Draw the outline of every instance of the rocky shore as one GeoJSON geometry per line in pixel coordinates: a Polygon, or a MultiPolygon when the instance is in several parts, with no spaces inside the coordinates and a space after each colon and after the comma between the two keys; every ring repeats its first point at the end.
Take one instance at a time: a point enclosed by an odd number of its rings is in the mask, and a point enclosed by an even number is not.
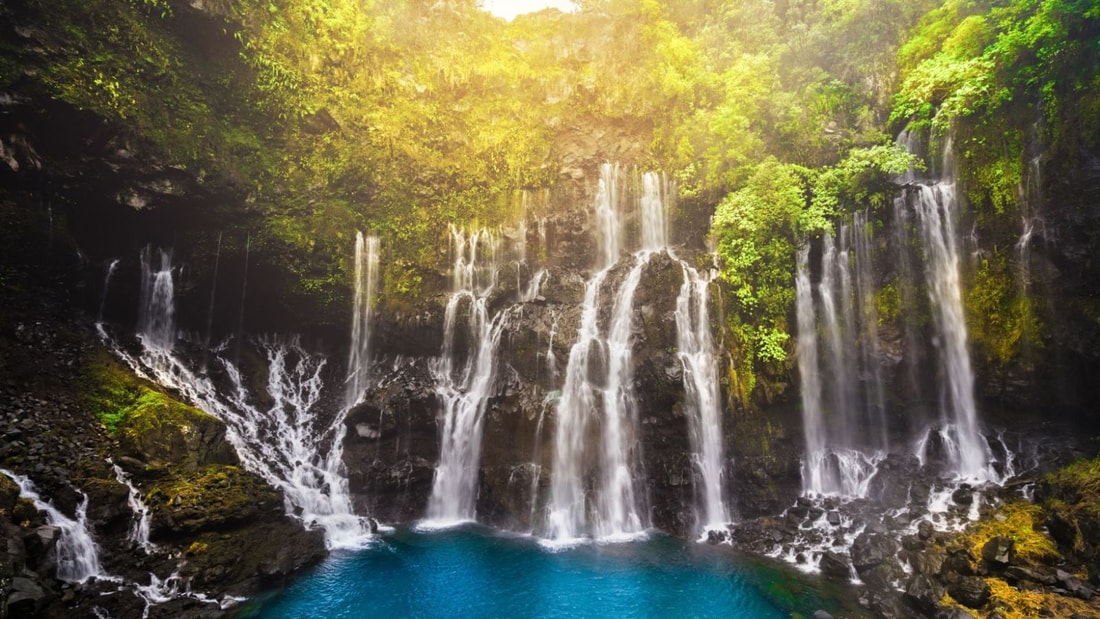
{"type": "Polygon", "coordinates": [[[3,272],[6,287],[0,319],[0,468],[29,479],[42,499],[74,522],[85,504],[87,527],[98,547],[99,573],[81,584],[58,579],[59,563],[72,559],[58,556],[60,529],[6,476],[0,476],[0,529],[7,551],[0,554],[0,617],[142,617],[222,617],[234,601],[286,582],[288,577],[326,555],[322,532],[303,530],[300,523],[285,515],[281,493],[240,467],[221,422],[132,375],[103,349],[91,324],[70,314],[66,289],[39,286],[28,272],[8,267],[3,272]],[[129,481],[149,513],[148,539],[138,541],[131,532],[138,515],[130,503],[131,491],[123,481],[129,481]],[[110,409],[119,414],[114,418],[101,416],[110,409]]]}

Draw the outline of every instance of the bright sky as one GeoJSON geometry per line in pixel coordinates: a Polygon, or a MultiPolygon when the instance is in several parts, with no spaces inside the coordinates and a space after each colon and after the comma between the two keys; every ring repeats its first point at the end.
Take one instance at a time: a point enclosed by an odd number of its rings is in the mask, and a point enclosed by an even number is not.
{"type": "Polygon", "coordinates": [[[483,9],[497,16],[502,17],[510,21],[518,15],[537,11],[547,8],[557,8],[563,11],[572,11],[577,8],[571,0],[481,0],[480,4],[483,9]]]}

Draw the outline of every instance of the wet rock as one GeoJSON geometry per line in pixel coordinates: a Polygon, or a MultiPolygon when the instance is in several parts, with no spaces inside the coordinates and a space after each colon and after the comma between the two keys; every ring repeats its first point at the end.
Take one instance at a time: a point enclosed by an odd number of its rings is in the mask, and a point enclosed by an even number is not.
{"type": "Polygon", "coordinates": [[[860,605],[873,613],[875,617],[882,619],[910,619],[914,613],[906,607],[901,597],[894,592],[889,590],[867,589],[859,598],[860,605]]]}
{"type": "Polygon", "coordinates": [[[974,500],[973,492],[969,485],[964,484],[952,493],[952,500],[956,505],[965,506],[970,506],[974,500]]]}
{"type": "Polygon", "coordinates": [[[851,578],[851,565],[847,557],[831,550],[827,550],[822,556],[819,565],[821,572],[825,577],[837,580],[847,580],[851,578]]]}
{"type": "Polygon", "coordinates": [[[946,590],[938,581],[927,575],[918,573],[913,575],[905,585],[905,597],[908,602],[925,613],[931,613],[935,611],[946,590]]]}
{"type": "MultiPolygon", "coordinates": [[[[949,608],[945,609],[941,609],[933,615],[933,619],[975,619],[975,615],[965,610],[958,608],[949,608]]],[[[990,615],[989,619],[994,619],[992,615],[990,615]]]]}
{"type": "Polygon", "coordinates": [[[924,520],[918,523],[918,535],[921,540],[929,540],[933,535],[935,531],[934,527],[931,522],[924,520]]]}
{"type": "Polygon", "coordinates": [[[864,532],[856,538],[851,550],[852,562],[856,569],[862,576],[863,572],[880,564],[888,559],[893,559],[898,550],[895,540],[887,533],[870,533],[864,532]]]}
{"type": "Polygon", "coordinates": [[[971,608],[979,609],[989,601],[991,593],[989,586],[984,579],[976,576],[962,576],[947,585],[947,592],[960,603],[971,608]]]}
{"type": "Polygon", "coordinates": [[[813,612],[812,619],[833,619],[832,615],[826,611],[820,609],[813,612]]]}
{"type": "Polygon", "coordinates": [[[826,518],[829,525],[835,526],[839,526],[841,523],[841,517],[839,512],[834,510],[827,513],[826,518]]]}
{"type": "Polygon", "coordinates": [[[1095,591],[1091,586],[1072,575],[1060,569],[1054,573],[1057,581],[1069,594],[1087,601],[1092,599],[1095,595],[1095,591]]]}
{"type": "Polygon", "coordinates": [[[946,574],[954,574],[966,576],[975,574],[974,568],[969,557],[969,553],[966,549],[958,548],[953,548],[947,551],[947,556],[943,564],[942,572],[946,574]]]}
{"type": "Polygon", "coordinates": [[[994,569],[1002,569],[1015,560],[1016,554],[1015,544],[1013,540],[1003,536],[996,536],[992,538],[982,547],[981,554],[983,560],[994,569]]]}
{"type": "Polygon", "coordinates": [[[15,617],[31,617],[44,608],[51,596],[40,584],[33,579],[26,577],[16,577],[11,579],[11,588],[7,600],[7,608],[8,616],[15,617]]]}
{"type": "Polygon", "coordinates": [[[942,548],[934,547],[913,554],[909,562],[915,573],[924,575],[931,578],[936,577],[940,574],[947,557],[946,553],[942,548]]]}

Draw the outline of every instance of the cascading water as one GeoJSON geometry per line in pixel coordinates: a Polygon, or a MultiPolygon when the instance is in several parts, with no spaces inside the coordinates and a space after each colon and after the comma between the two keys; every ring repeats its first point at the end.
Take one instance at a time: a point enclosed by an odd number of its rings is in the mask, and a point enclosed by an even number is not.
{"type": "Polygon", "coordinates": [[[899,199],[907,201],[916,214],[923,242],[927,286],[937,338],[940,365],[943,371],[943,383],[941,397],[941,422],[946,433],[944,443],[951,468],[958,476],[986,481],[991,478],[987,465],[990,460],[989,448],[979,430],[974,394],[974,379],[967,347],[967,333],[961,295],[959,258],[954,223],[957,201],[954,182],[939,182],[931,185],[917,185],[899,199]]]}
{"type": "Polygon", "coordinates": [[[633,266],[621,285],[615,299],[610,327],[605,344],[607,369],[606,383],[601,393],[603,415],[602,422],[602,482],[597,499],[596,533],[599,537],[608,538],[633,535],[644,530],[635,490],[633,472],[638,442],[635,435],[637,420],[636,398],[633,387],[632,335],[633,301],[644,268],[653,254],[651,250],[646,249],[635,254],[633,266]]]}
{"type": "Polygon", "coordinates": [[[576,338],[567,360],[565,380],[555,413],[556,423],[554,461],[551,477],[551,494],[547,517],[547,537],[557,541],[571,541],[585,533],[587,522],[587,494],[585,488],[586,435],[593,417],[599,409],[597,387],[589,381],[593,355],[603,352],[604,346],[598,326],[600,289],[618,258],[621,228],[618,218],[618,168],[609,164],[603,164],[594,205],[597,244],[600,248],[598,270],[586,283],[581,316],[576,338]]]}
{"type": "Polygon", "coordinates": [[[359,402],[368,384],[369,378],[369,349],[371,329],[373,322],[373,305],[379,278],[379,239],[373,236],[364,237],[362,233],[357,230],[354,260],[354,289],[351,340],[344,403],[345,409],[349,409],[359,402]]]}
{"type": "Polygon", "coordinates": [[[431,369],[436,381],[436,391],[442,402],[442,425],[440,459],[435,471],[427,515],[429,526],[442,526],[475,519],[477,486],[485,412],[495,377],[496,355],[507,312],[489,317],[489,296],[496,284],[498,241],[494,235],[484,230],[469,234],[452,226],[451,235],[453,256],[453,290],[446,306],[443,349],[439,358],[432,363],[431,369]],[[465,350],[458,346],[459,312],[464,306],[466,311],[464,324],[465,350]]]}
{"type": "MultiPolygon", "coordinates": [[[[640,482],[637,406],[633,386],[632,339],[635,295],[646,265],[667,246],[667,182],[654,172],[642,175],[640,196],[635,208],[639,221],[639,250],[632,256],[632,265],[613,295],[609,326],[605,336],[599,328],[601,291],[617,263],[622,245],[623,227],[619,220],[620,194],[620,169],[607,163],[602,168],[593,209],[599,250],[598,270],[586,284],[577,338],[570,350],[561,395],[557,405],[554,462],[551,478],[551,494],[546,523],[547,537],[558,542],[568,542],[588,533],[604,539],[626,539],[642,533],[647,525],[640,482]],[[594,423],[600,428],[600,452],[592,459],[586,439],[594,423]],[[599,470],[591,501],[584,481],[594,463],[599,470]],[[597,367],[607,372],[595,377],[597,367]]],[[[723,508],[715,507],[706,518],[725,518],[723,508]]],[[[720,496],[720,482],[713,491],[720,496]]]]}
{"type": "Polygon", "coordinates": [[[43,500],[37,492],[34,485],[28,478],[0,468],[1,472],[14,481],[20,487],[20,495],[33,501],[37,509],[46,513],[48,523],[61,531],[57,546],[57,579],[69,582],[83,583],[93,578],[104,578],[105,574],[99,562],[99,550],[87,527],[86,514],[88,499],[82,492],[83,499],[78,507],[75,521],[62,513],[51,504],[43,500]]]}
{"type": "Polygon", "coordinates": [[[141,252],[141,280],[138,325],[138,334],[146,347],[169,351],[174,347],[176,338],[174,292],[174,286],[171,263],[172,259],[170,250],[154,250],[150,245],[141,252]]]}
{"type": "Polygon", "coordinates": [[[868,481],[886,452],[887,440],[883,383],[877,339],[877,316],[874,306],[870,267],[870,228],[861,216],[855,216],[852,225],[839,224],[837,238],[826,234],[821,245],[821,280],[816,287],[816,301],[810,274],[810,247],[798,252],[796,280],[796,313],[799,337],[797,351],[806,444],[806,453],[803,465],[803,488],[806,493],[857,497],[866,495],[868,481]]]}
{"type": "Polygon", "coordinates": [[[685,391],[685,413],[688,419],[693,459],[701,485],[696,486],[699,507],[697,517],[700,529],[707,530],[724,526],[730,519],[724,500],[724,456],[717,358],[711,332],[708,289],[712,279],[704,276],[681,260],[684,279],[676,303],[677,345],[683,369],[683,380],[685,391]]]}
{"type": "Polygon", "coordinates": [[[113,259],[108,265],[106,269],[96,320],[97,324],[102,323],[104,315],[109,287],[110,283],[119,263],[119,259],[113,259]]]}
{"type": "MultiPolygon", "coordinates": [[[[171,350],[176,338],[173,321],[174,303],[170,254],[161,251],[162,261],[155,271],[151,261],[143,258],[142,320],[139,335],[144,347],[137,360],[121,351],[120,355],[138,374],[179,392],[182,397],[226,423],[226,438],[233,445],[244,466],[284,493],[287,512],[302,520],[306,527],[323,527],[328,547],[359,546],[369,536],[363,519],[353,513],[342,458],[343,418],[339,414],[326,421],[318,410],[323,384],[321,373],[326,361],[303,350],[296,339],[260,341],[256,343],[267,362],[267,388],[271,406],[258,406],[245,387],[241,372],[234,362],[224,356],[226,345],[212,352],[231,383],[228,393],[222,393],[204,371],[195,369],[171,350]]],[[[153,253],[148,248],[143,256],[153,253]]]]}
{"type": "Polygon", "coordinates": [[[128,497],[127,502],[132,512],[134,517],[127,535],[127,541],[139,547],[147,554],[152,553],[157,548],[150,540],[150,525],[151,515],[149,509],[142,500],[140,491],[134,486],[129,475],[113,462],[110,462],[114,471],[116,480],[128,488],[128,497]]]}
{"type": "Polygon", "coordinates": [[[605,268],[587,282],[578,332],[567,361],[565,379],[556,411],[556,421],[554,463],[551,475],[551,497],[547,520],[547,537],[560,541],[574,540],[584,532],[587,520],[586,495],[583,476],[586,435],[591,416],[596,409],[596,395],[588,381],[591,354],[599,345],[599,333],[597,325],[599,290],[610,269],[605,268]]]}

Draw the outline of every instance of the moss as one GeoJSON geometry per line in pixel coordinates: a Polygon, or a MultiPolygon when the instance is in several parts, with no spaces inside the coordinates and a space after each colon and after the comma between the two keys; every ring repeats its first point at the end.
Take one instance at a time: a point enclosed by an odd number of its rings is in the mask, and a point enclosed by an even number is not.
{"type": "Polygon", "coordinates": [[[966,304],[968,333],[972,342],[988,363],[996,367],[1003,367],[1017,361],[1024,361],[1025,351],[1042,348],[1042,337],[1045,327],[1036,314],[1030,297],[1023,293],[1015,281],[1004,250],[995,250],[991,255],[982,260],[967,293],[966,304]]]}
{"type": "Polygon", "coordinates": [[[279,492],[266,484],[262,479],[235,466],[223,465],[210,465],[189,474],[181,474],[156,484],[145,496],[152,513],[155,526],[175,531],[194,532],[205,530],[218,530],[222,527],[231,526],[262,519],[265,514],[280,513],[282,503],[279,492]]]}
{"type": "Polygon", "coordinates": [[[896,280],[879,288],[874,294],[874,302],[878,317],[880,326],[896,322],[901,314],[901,297],[896,280]]]}
{"type": "Polygon", "coordinates": [[[979,557],[982,547],[991,539],[999,536],[1014,540],[1018,557],[1029,562],[1047,562],[1056,559],[1059,555],[1054,542],[1047,534],[1036,529],[1036,525],[1042,525],[1042,507],[1026,502],[1005,503],[991,518],[984,520],[968,530],[960,537],[961,541],[969,547],[974,558],[979,557]]]}
{"type": "Polygon", "coordinates": [[[124,419],[142,393],[143,389],[147,389],[131,372],[116,361],[105,351],[101,350],[90,357],[83,370],[81,390],[85,404],[111,433],[116,433],[120,422],[124,419]]]}
{"type": "Polygon", "coordinates": [[[999,612],[1006,619],[1028,619],[1041,616],[1065,617],[1074,616],[1095,616],[1096,609],[1083,601],[1067,596],[1058,595],[1043,591],[1029,591],[1017,589],[999,578],[986,578],[991,591],[991,600],[988,607],[993,611],[999,612]]]}
{"type": "Polygon", "coordinates": [[[179,426],[211,422],[214,418],[197,408],[181,403],[136,376],[102,349],[90,358],[83,371],[81,391],[84,395],[85,403],[110,432],[117,435],[122,431],[137,437],[166,425],[179,426]]]}

